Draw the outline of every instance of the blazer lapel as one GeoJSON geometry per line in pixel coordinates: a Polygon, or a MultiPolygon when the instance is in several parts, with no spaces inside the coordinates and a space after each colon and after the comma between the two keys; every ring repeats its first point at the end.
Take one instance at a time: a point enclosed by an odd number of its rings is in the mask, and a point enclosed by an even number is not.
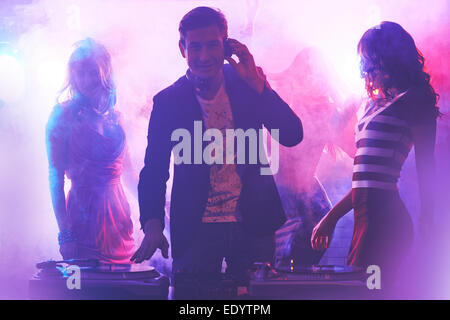
{"type": "MultiPolygon", "coordinates": [[[[193,86],[188,79],[184,77],[181,82],[179,87],[180,91],[179,96],[179,102],[181,106],[179,115],[186,120],[193,121],[203,121],[201,109],[200,105],[195,95],[195,90],[193,86]]],[[[204,130],[204,123],[203,128],[204,130]]]]}

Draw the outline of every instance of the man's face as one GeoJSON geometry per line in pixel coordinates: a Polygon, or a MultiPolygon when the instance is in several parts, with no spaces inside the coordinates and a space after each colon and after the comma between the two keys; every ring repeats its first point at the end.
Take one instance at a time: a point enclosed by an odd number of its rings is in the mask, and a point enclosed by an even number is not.
{"type": "Polygon", "coordinates": [[[184,58],[186,58],[190,71],[195,75],[202,78],[211,78],[215,76],[220,72],[223,65],[224,59],[223,33],[221,33],[216,25],[211,26],[188,31],[187,31],[184,45],[180,42],[179,47],[184,58]]]}

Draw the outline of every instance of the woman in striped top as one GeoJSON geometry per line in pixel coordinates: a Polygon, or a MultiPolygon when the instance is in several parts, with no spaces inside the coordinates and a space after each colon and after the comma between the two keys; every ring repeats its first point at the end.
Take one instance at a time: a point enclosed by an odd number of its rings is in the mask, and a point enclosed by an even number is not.
{"type": "Polygon", "coordinates": [[[403,164],[414,144],[421,203],[421,211],[419,221],[419,231],[426,237],[431,231],[433,216],[433,199],[432,186],[434,174],[434,150],[436,130],[436,119],[439,114],[437,106],[437,95],[430,84],[430,76],[423,70],[424,58],[416,47],[413,38],[399,25],[392,22],[384,22],[365,32],[358,45],[358,52],[361,58],[361,72],[366,84],[369,99],[358,112],[358,121],[355,132],[357,150],[354,159],[352,188],[342,200],[336,204],[316,226],[313,231],[311,242],[314,249],[321,250],[328,248],[337,220],[354,208],[355,221],[352,241],[348,257],[348,264],[365,268],[370,265],[378,265],[381,270],[382,288],[392,288],[395,278],[395,271],[410,248],[413,240],[413,228],[411,219],[398,193],[397,184],[403,164]]]}

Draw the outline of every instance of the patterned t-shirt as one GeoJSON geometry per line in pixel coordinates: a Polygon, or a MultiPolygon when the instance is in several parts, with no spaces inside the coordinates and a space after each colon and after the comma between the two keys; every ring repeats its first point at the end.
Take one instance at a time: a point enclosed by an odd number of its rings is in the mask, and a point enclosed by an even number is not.
{"type": "Polygon", "coordinates": [[[223,138],[222,152],[223,158],[222,164],[212,163],[210,173],[210,189],[205,211],[203,215],[202,222],[208,223],[227,222],[239,222],[241,218],[237,208],[238,200],[242,189],[242,185],[240,177],[236,171],[236,156],[235,154],[233,163],[227,163],[226,156],[226,150],[225,146],[226,140],[226,129],[234,129],[234,124],[229,99],[223,83],[215,97],[211,100],[205,100],[198,96],[197,97],[202,110],[203,119],[206,129],[219,129],[223,138]]]}

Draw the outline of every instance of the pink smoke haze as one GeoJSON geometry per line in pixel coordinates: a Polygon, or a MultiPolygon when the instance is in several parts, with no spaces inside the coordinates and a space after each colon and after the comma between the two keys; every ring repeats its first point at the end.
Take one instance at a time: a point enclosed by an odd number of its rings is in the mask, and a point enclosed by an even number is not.
{"type": "MultiPolygon", "coordinates": [[[[42,0],[7,0],[0,3],[0,42],[8,44],[9,51],[0,52],[0,299],[27,299],[27,280],[36,272],[35,264],[41,261],[60,258],[57,242],[58,230],[50,199],[45,141],[45,126],[59,90],[64,82],[67,62],[75,42],[90,36],[106,46],[111,54],[118,96],[117,108],[125,116],[125,127],[134,168],[137,174],[143,165],[148,123],[154,95],[186,72],[186,64],[178,49],[178,23],[183,15],[196,6],[204,5],[220,8],[228,19],[229,36],[245,43],[282,97],[289,103],[289,91],[282,91],[284,72],[293,62],[298,53],[307,48],[314,48],[307,69],[299,71],[298,77],[309,76],[309,80],[298,85],[306,106],[317,105],[318,91],[331,101],[334,108],[342,113],[360,102],[365,93],[363,83],[359,76],[359,61],[356,51],[357,44],[364,31],[384,20],[400,23],[412,36],[425,58],[425,67],[432,77],[432,84],[440,95],[439,107],[444,116],[438,120],[436,154],[438,174],[436,184],[436,245],[425,247],[417,244],[402,273],[406,284],[400,293],[410,297],[450,299],[450,242],[448,238],[450,223],[450,123],[448,114],[450,97],[449,61],[450,53],[450,3],[446,0],[424,1],[420,0],[378,1],[368,0],[320,1],[273,0],[203,1],[78,0],[66,1],[42,0]]],[[[350,187],[352,159],[339,148],[325,148],[316,171],[334,204],[350,187]]],[[[405,165],[399,185],[402,196],[416,225],[420,207],[414,158],[412,152],[405,165]]],[[[128,190],[127,195],[131,206],[136,247],[144,237],[140,229],[137,199],[128,190]]],[[[169,270],[171,260],[163,260],[158,253],[150,263],[162,270],[169,270]]],[[[349,224],[337,230],[347,239],[352,237],[352,216],[348,213],[349,224]]],[[[304,145],[300,150],[307,155],[309,146],[304,145]]],[[[316,118],[315,128],[325,119],[316,118]]],[[[318,136],[325,133],[318,129],[313,133],[318,136]]],[[[281,161],[296,161],[289,156],[281,161]]],[[[330,254],[321,262],[330,262],[330,254]]],[[[345,263],[346,251],[340,256],[345,263]]]]}

